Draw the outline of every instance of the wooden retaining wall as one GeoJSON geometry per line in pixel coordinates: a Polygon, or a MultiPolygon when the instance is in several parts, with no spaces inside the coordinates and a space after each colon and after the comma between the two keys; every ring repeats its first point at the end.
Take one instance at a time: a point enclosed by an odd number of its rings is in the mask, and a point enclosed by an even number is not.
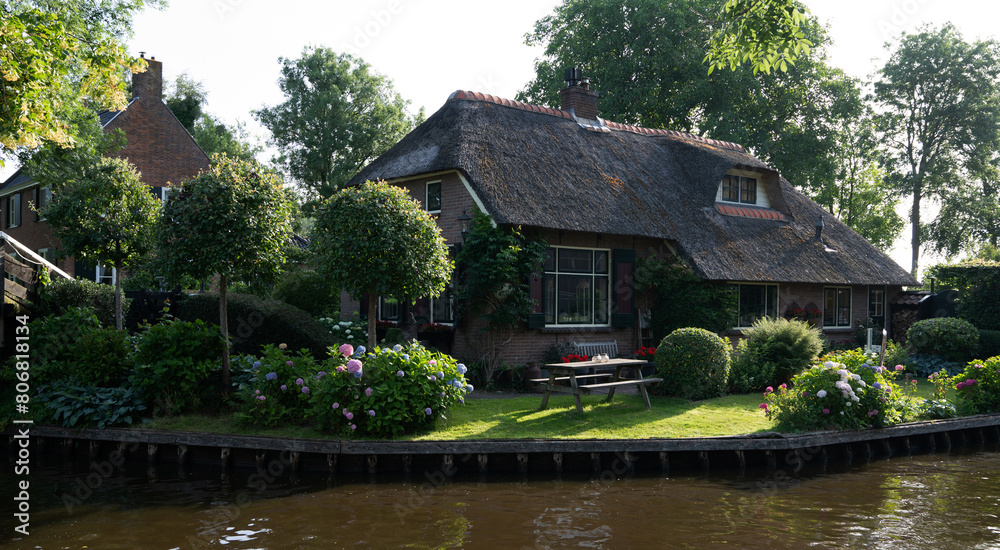
{"type": "MultiPolygon", "coordinates": [[[[883,429],[817,432],[799,435],[768,433],[745,436],[671,439],[613,440],[608,439],[429,441],[367,441],[281,438],[130,429],[76,430],[46,426],[30,427],[31,453],[87,454],[93,462],[146,461],[150,466],[173,463],[181,466],[196,465],[200,468],[255,468],[259,470],[344,472],[376,474],[387,473],[441,472],[449,476],[458,473],[592,472],[596,474],[653,471],[669,473],[675,471],[743,470],[747,468],[794,469],[835,461],[845,464],[920,453],[946,452],[961,448],[997,448],[1000,444],[1000,415],[981,415],[956,419],[911,423],[883,429]]],[[[11,429],[5,439],[12,460],[18,447],[11,429]]]]}

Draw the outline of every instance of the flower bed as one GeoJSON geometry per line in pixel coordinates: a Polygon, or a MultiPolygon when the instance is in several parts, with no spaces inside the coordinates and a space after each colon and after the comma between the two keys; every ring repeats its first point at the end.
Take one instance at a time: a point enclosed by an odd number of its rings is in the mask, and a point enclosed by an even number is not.
{"type": "Polygon", "coordinates": [[[391,349],[379,348],[370,354],[362,345],[356,349],[348,343],[331,352],[331,358],[318,363],[305,350],[292,355],[282,347],[268,346],[260,358],[245,357],[238,361],[248,375],[239,392],[241,406],[237,416],[244,423],[257,426],[275,426],[283,422],[303,422],[309,418],[321,429],[348,435],[387,437],[410,432],[433,423],[451,407],[464,402],[464,396],[475,388],[465,380],[466,367],[448,356],[428,350],[415,342],[404,347],[398,345],[391,349]]]}

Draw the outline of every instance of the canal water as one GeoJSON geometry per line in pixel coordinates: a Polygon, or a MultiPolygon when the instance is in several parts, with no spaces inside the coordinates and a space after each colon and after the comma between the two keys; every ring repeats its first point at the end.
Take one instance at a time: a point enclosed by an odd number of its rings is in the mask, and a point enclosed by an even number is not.
{"type": "MultiPolygon", "coordinates": [[[[295,475],[212,468],[180,470],[172,464],[148,471],[144,464],[117,469],[91,469],[86,460],[35,465],[30,479],[31,510],[29,536],[15,536],[9,512],[4,514],[0,546],[23,549],[189,549],[462,548],[514,549],[601,548],[816,548],[971,549],[1000,548],[1000,453],[992,449],[894,458],[858,465],[810,465],[812,469],[665,476],[604,473],[599,476],[540,478],[513,475],[448,479],[440,470],[391,479],[361,475],[295,475]]],[[[0,477],[3,510],[10,510],[15,491],[8,467],[0,477]]]]}

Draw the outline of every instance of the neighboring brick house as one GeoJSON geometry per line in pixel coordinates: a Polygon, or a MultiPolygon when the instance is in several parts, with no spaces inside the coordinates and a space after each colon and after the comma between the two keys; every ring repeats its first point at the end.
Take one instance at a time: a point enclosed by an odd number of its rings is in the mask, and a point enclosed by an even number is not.
{"type": "MultiPolygon", "coordinates": [[[[703,279],[738,288],[739,316],[733,336],[761,316],[782,316],[792,307],[815,307],[823,312],[818,324],[832,340],[850,339],[858,322],[887,316],[888,301],[905,286],[919,284],[904,269],[783,179],[778,172],[737,145],[673,131],[648,129],[602,120],[597,116],[597,95],[585,81],[573,81],[562,92],[564,108],[557,110],[466,91],[455,92],[439,110],[351,180],[351,185],[378,178],[405,188],[435,216],[449,245],[462,246],[462,222],[476,206],[501,226],[519,226],[549,243],[549,261],[529,282],[536,309],[512,340],[505,362],[515,365],[538,361],[552,343],[617,341],[619,353],[629,354],[642,343],[640,314],[648,312],[648,300],[634,293],[632,283],[634,261],[651,253],[678,256],[703,279]]],[[[452,322],[454,303],[447,292],[441,299],[417,301],[408,314],[420,321],[452,322]]],[[[478,327],[464,324],[456,329],[452,354],[471,359],[478,327]]],[[[380,308],[380,317],[408,318],[406,304],[380,308]]],[[[342,311],[365,310],[345,296],[342,311]]]]}
{"type": "MultiPolygon", "coordinates": [[[[146,72],[134,74],[132,78],[132,98],[124,110],[118,111],[103,111],[97,114],[104,131],[122,129],[128,144],[115,155],[129,160],[141,174],[141,178],[161,200],[171,183],[178,183],[208,169],[210,160],[162,100],[162,63],[150,57],[146,72]]],[[[60,245],[51,228],[28,204],[43,205],[51,198],[50,190],[43,188],[27,174],[19,170],[0,185],[0,225],[3,231],[56,265],[70,275],[108,283],[112,282],[113,269],[89,265],[70,258],[55,260],[60,245]]]]}

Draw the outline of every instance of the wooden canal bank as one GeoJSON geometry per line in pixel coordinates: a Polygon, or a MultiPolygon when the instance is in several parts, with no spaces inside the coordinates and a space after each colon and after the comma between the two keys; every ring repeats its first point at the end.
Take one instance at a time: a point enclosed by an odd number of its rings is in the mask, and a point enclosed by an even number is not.
{"type": "MultiPolygon", "coordinates": [[[[1000,415],[981,415],[963,418],[905,424],[884,429],[818,432],[797,435],[770,433],[727,437],[625,440],[584,440],[359,441],[355,440],[295,439],[135,429],[75,430],[45,426],[30,426],[30,454],[89,455],[92,462],[120,465],[126,461],[141,461],[153,466],[172,464],[209,469],[252,468],[283,471],[318,471],[374,474],[443,472],[449,475],[461,473],[535,473],[592,472],[596,474],[646,471],[671,473],[766,468],[770,471],[836,463],[849,464],[911,454],[943,452],[961,449],[997,450],[1000,445],[1000,415]]],[[[10,460],[15,460],[23,437],[16,438],[17,430],[9,427],[4,438],[10,460]]]]}

